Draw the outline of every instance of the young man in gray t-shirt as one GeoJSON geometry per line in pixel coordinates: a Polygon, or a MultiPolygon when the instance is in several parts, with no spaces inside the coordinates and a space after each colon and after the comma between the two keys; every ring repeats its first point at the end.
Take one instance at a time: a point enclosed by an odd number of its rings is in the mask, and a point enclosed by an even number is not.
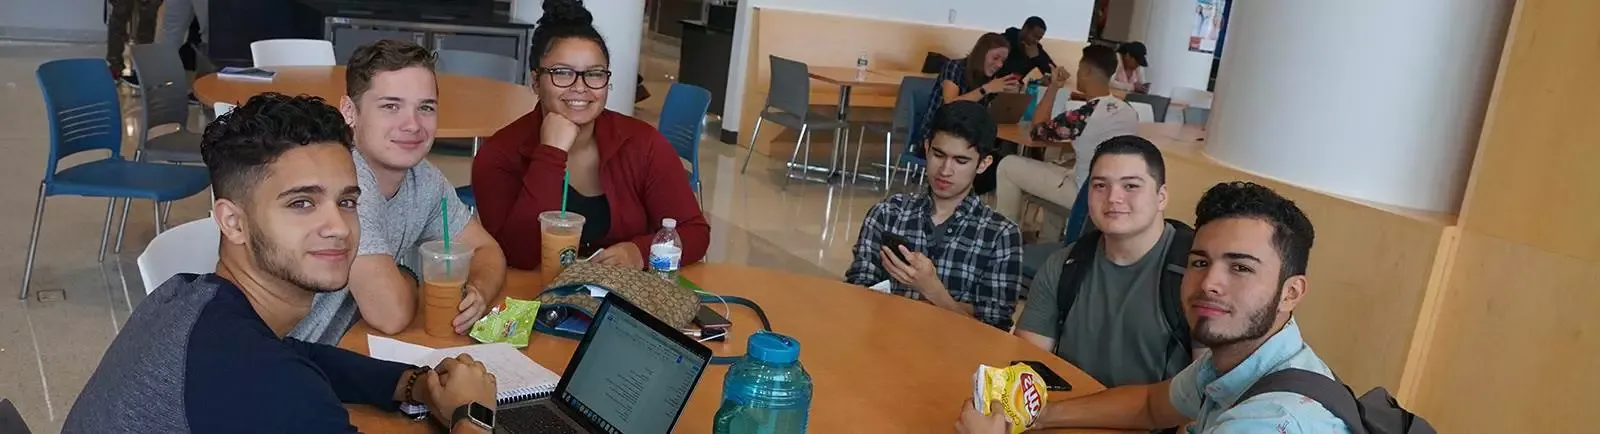
{"type": "Polygon", "coordinates": [[[1088,213],[1101,236],[1079,242],[1100,242],[1091,264],[1077,265],[1084,268],[1082,283],[1075,291],[1059,289],[1060,278],[1073,246],[1068,246],[1049,256],[1035,277],[1015,333],[1031,343],[1055,353],[1107,386],[1156,383],[1174,376],[1192,361],[1192,354],[1172,350],[1174,340],[1187,341],[1190,336],[1175,336],[1162,302],[1162,279],[1182,276],[1164,276],[1169,249],[1189,250],[1190,245],[1175,245],[1175,228],[1163,220],[1167,199],[1164,162],[1156,146],[1137,136],[1119,136],[1102,143],[1093,156],[1088,183],[1088,213]],[[1076,293],[1070,312],[1061,312],[1058,294],[1076,293]]]}
{"type": "Polygon", "coordinates": [[[358,201],[360,242],[346,290],[317,294],[309,314],[290,335],[306,341],[335,344],[359,317],[379,332],[393,334],[405,330],[412,322],[418,298],[420,272],[415,249],[424,242],[441,239],[448,229],[452,243],[475,247],[463,298],[453,325],[458,334],[464,334],[486,311],[487,302],[499,294],[507,268],[502,250],[455,194],[453,187],[438,169],[426,161],[437,127],[438,94],[432,55],[423,47],[405,41],[383,40],[359,47],[349,59],[346,76],[347,96],[341,98],[340,109],[354,131],[357,178],[362,191],[358,201]]]}

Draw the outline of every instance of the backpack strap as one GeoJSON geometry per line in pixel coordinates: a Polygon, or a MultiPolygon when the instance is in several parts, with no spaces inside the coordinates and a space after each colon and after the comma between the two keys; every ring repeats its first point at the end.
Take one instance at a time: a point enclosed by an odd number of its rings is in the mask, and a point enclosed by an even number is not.
{"type": "Polygon", "coordinates": [[[1159,280],[1162,309],[1177,349],[1186,355],[1192,354],[1193,349],[1190,329],[1182,301],[1182,281],[1188,265],[1188,255],[1191,249],[1194,237],[1194,229],[1180,221],[1169,219],[1165,221],[1174,228],[1174,234],[1165,256],[1164,271],[1159,280]]]}
{"type": "Polygon", "coordinates": [[[1290,368],[1271,373],[1259,379],[1239,397],[1235,405],[1261,394],[1273,392],[1288,392],[1298,394],[1316,401],[1331,413],[1343,421],[1353,434],[1367,434],[1362,411],[1357,400],[1349,388],[1342,383],[1315,372],[1294,368],[1290,368]]]}
{"type": "Polygon", "coordinates": [[[1077,239],[1072,246],[1067,258],[1063,264],[1057,287],[1057,298],[1059,313],[1057,324],[1058,339],[1064,331],[1066,317],[1070,313],[1097,252],[1101,239],[1101,233],[1097,231],[1090,231],[1077,239]]]}

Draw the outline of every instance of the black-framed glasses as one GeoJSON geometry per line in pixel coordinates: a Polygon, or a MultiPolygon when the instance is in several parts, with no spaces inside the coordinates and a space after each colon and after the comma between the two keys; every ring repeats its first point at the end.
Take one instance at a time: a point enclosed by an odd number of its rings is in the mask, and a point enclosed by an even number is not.
{"type": "Polygon", "coordinates": [[[549,77],[554,86],[565,88],[574,86],[580,77],[587,88],[597,90],[607,87],[612,74],[611,70],[601,69],[596,69],[581,71],[571,68],[558,67],[554,68],[541,68],[538,72],[549,77]]]}

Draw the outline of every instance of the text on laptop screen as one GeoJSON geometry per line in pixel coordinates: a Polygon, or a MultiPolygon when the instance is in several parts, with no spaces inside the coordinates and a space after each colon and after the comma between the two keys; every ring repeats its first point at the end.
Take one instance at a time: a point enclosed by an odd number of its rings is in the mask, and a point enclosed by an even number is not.
{"type": "Polygon", "coordinates": [[[705,366],[705,360],[619,309],[608,308],[603,310],[586,349],[560,398],[596,425],[609,432],[628,434],[668,432],[705,366]]]}

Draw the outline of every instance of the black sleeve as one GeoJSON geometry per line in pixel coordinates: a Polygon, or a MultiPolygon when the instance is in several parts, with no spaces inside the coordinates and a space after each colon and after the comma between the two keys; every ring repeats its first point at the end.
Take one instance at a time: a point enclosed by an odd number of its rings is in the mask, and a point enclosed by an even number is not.
{"type": "Polygon", "coordinates": [[[273,336],[242,336],[236,333],[208,333],[198,326],[189,346],[184,383],[184,411],[191,432],[268,433],[354,433],[358,430],[350,425],[348,413],[324,373],[306,359],[289,350],[273,336]]]}
{"type": "Polygon", "coordinates": [[[393,401],[396,386],[401,376],[415,366],[376,359],[329,345],[308,343],[294,339],[286,339],[284,344],[309,361],[327,376],[328,381],[340,402],[372,405],[390,411],[397,411],[397,403],[393,401]]]}
{"type": "Polygon", "coordinates": [[[1049,73],[1053,72],[1053,67],[1056,66],[1053,60],[1047,52],[1043,49],[1042,44],[1039,49],[1039,55],[1033,58],[1033,62],[1034,66],[1040,69],[1042,73],[1049,73]]]}

